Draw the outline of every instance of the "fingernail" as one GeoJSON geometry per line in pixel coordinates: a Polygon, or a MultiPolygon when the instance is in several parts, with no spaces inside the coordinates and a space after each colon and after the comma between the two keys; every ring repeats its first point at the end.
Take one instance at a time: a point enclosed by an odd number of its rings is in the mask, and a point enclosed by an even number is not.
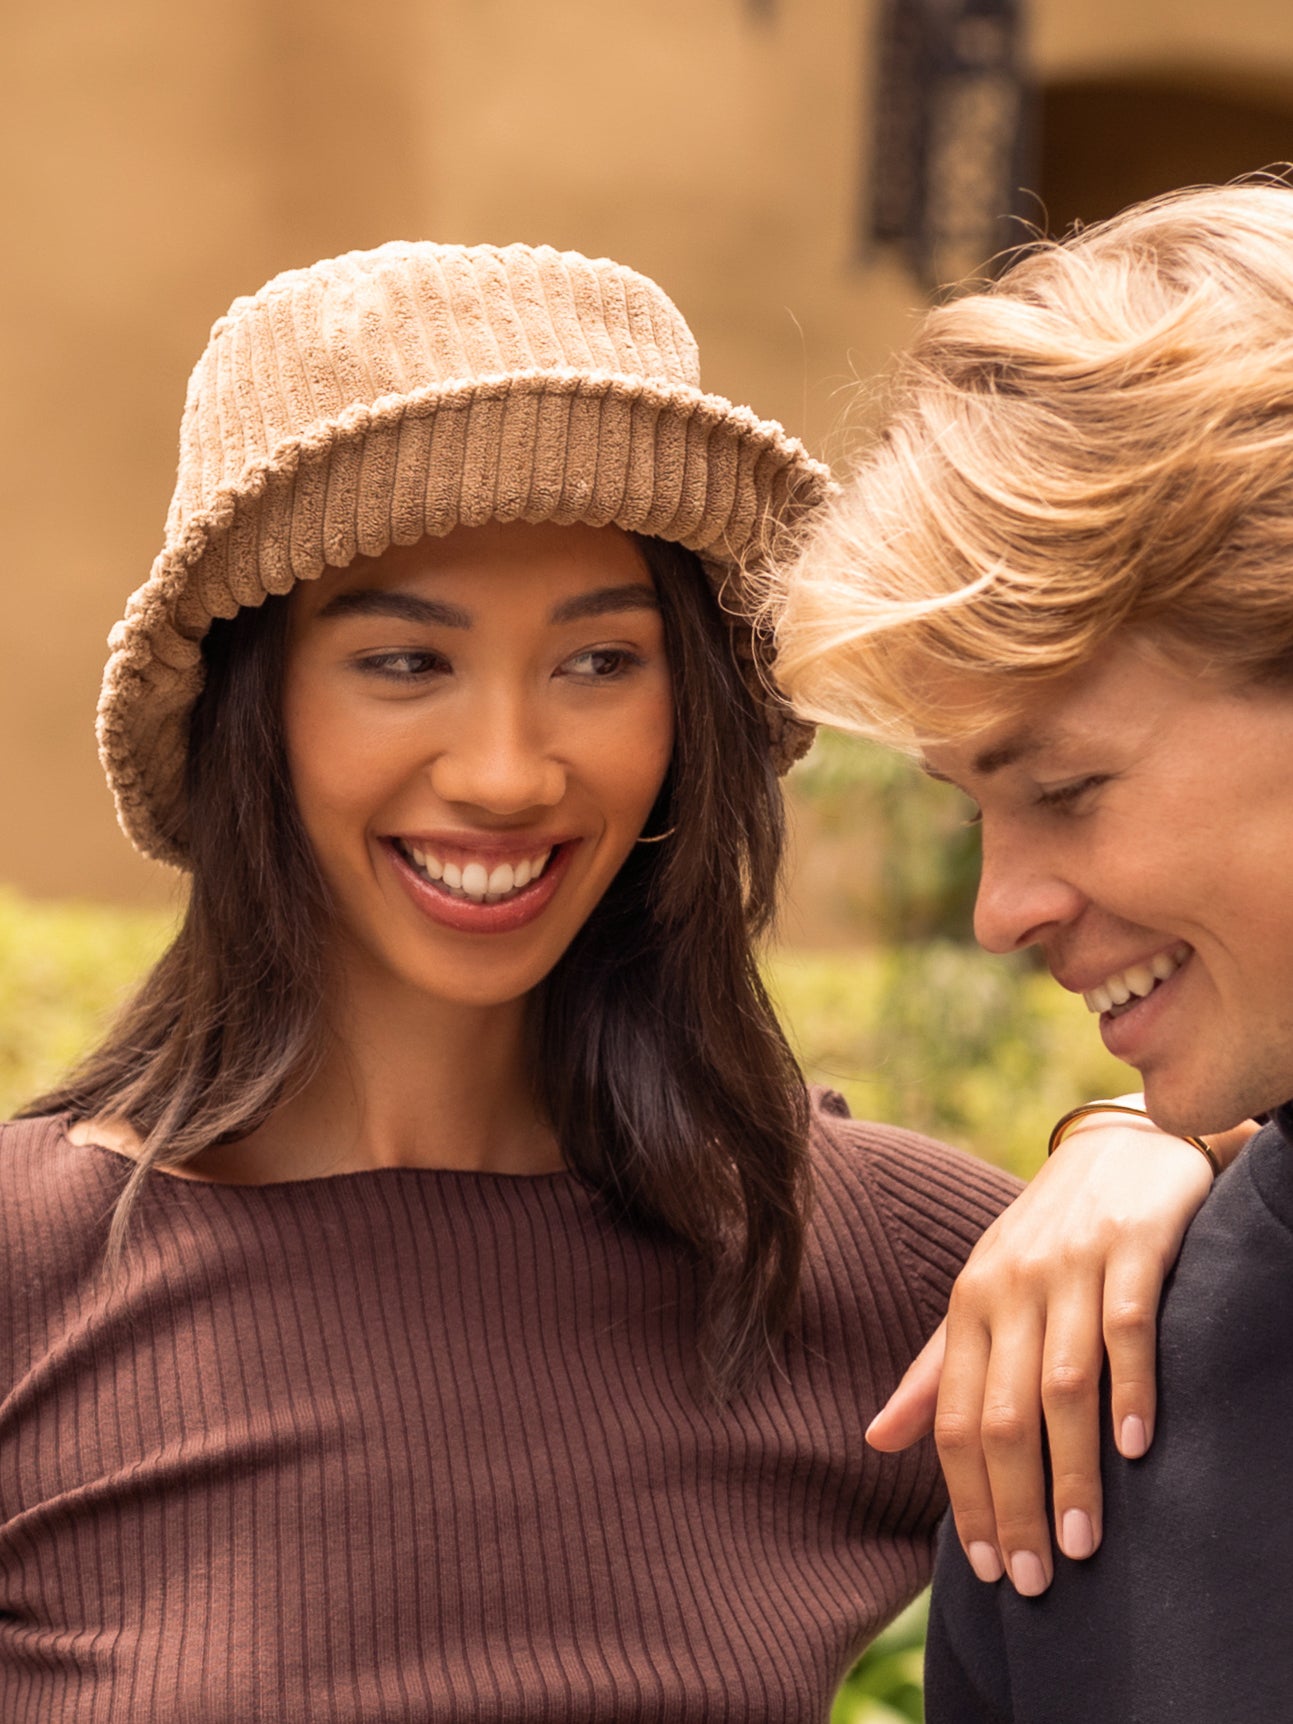
{"type": "Polygon", "coordinates": [[[972,1541],[967,1548],[967,1555],[974,1572],[980,1580],[986,1583],[994,1583],[1002,1578],[1004,1570],[1000,1557],[994,1546],[984,1541],[972,1541]]]}
{"type": "Polygon", "coordinates": [[[1038,1596],[1047,1589],[1048,1581],[1044,1567],[1040,1559],[1035,1553],[1024,1551],[1011,1553],[1009,1560],[1011,1580],[1017,1592],[1026,1597],[1038,1596]]]}
{"type": "Polygon", "coordinates": [[[1064,1512],[1061,1524],[1061,1543],[1066,1557],[1079,1560],[1089,1557],[1095,1549],[1095,1540],[1093,1524],[1090,1516],[1085,1511],[1071,1509],[1064,1512]]]}
{"type": "Polygon", "coordinates": [[[1119,1446],[1122,1453],[1126,1458],[1140,1458],[1147,1452],[1148,1440],[1145,1423],[1139,1416],[1129,1415],[1122,1421],[1119,1446]]]}

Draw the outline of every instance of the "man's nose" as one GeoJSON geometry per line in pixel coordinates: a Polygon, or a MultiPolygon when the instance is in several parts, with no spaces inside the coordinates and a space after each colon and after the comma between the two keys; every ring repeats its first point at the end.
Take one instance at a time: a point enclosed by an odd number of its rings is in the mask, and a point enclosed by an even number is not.
{"type": "Polygon", "coordinates": [[[974,915],[974,933],[979,944],[989,952],[1003,954],[1026,948],[1056,928],[1077,919],[1086,902],[1080,891],[1049,864],[1046,856],[1007,834],[990,834],[984,825],[981,874],[974,915]]]}

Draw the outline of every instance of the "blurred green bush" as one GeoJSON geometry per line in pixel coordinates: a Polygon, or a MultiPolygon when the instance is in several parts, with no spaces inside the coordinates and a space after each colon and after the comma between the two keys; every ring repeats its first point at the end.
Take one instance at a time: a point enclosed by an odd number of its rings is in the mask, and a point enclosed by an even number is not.
{"type": "Polygon", "coordinates": [[[130,988],[161,950],[174,919],[163,913],[78,904],[34,902],[0,886],[0,1119],[50,1085],[95,1039],[130,988]]]}
{"type": "Polygon", "coordinates": [[[810,752],[787,779],[789,799],[810,846],[838,849],[848,861],[843,880],[834,888],[842,900],[833,907],[836,918],[850,925],[854,938],[900,944],[936,939],[972,940],[971,923],[980,855],[978,827],[970,823],[971,803],[957,791],[924,775],[911,761],[866,741],[823,729],[810,752]]]}
{"type": "Polygon", "coordinates": [[[1138,1088],[1136,1074],[1107,1053],[1082,999],[1064,992],[1044,972],[949,941],[831,954],[782,951],[768,965],[769,986],[809,1079],[841,1090],[855,1115],[900,1124],[964,1147],[1025,1177],[1041,1165],[1050,1125],[1076,1102],[1138,1088]]]}
{"type": "MultiPolygon", "coordinates": [[[[1084,1006],[1040,973],[947,940],[842,953],[777,952],[768,963],[770,985],[810,1079],[841,1089],[856,1115],[896,1122],[953,1141],[1025,1175],[1038,1165],[1051,1121],[1077,1101],[1133,1087],[1133,1075],[1106,1054],[1084,1006]]],[[[164,913],[75,904],[33,902],[0,888],[0,1117],[52,1082],[101,1030],[132,983],[161,950],[173,919],[164,913]]]]}
{"type": "Polygon", "coordinates": [[[920,1724],[923,1719],[923,1657],[929,1610],[929,1597],[926,1591],[877,1637],[838,1693],[832,1709],[830,1724],[920,1724]]]}

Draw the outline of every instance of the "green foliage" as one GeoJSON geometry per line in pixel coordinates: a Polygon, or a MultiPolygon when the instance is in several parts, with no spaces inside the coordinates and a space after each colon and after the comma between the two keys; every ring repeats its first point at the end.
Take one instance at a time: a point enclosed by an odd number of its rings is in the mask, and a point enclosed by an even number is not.
{"type": "Polygon", "coordinates": [[[67,903],[36,903],[0,887],[0,1119],[45,1088],[92,1045],[127,992],[161,950],[173,919],[164,914],[67,903]]]}
{"type": "Polygon", "coordinates": [[[1053,1119],[1080,1101],[1137,1087],[1134,1073],[1107,1054],[1082,1000],[1061,990],[1045,973],[949,941],[831,954],[782,951],[768,962],[769,984],[809,1078],[842,1091],[855,1115],[900,1124],[961,1145],[1026,1177],[1039,1166],[1053,1119]]]}
{"type": "Polygon", "coordinates": [[[875,878],[868,894],[854,905],[859,934],[876,933],[888,943],[900,944],[943,937],[968,941],[979,866],[978,829],[968,823],[969,803],[953,789],[928,778],[909,760],[869,742],[822,730],[809,754],[788,780],[792,800],[812,814],[816,840],[844,842],[855,855],[875,858],[875,878]]]}
{"type": "MultiPolygon", "coordinates": [[[[1039,1160],[1051,1121],[1076,1101],[1130,1087],[1132,1075],[1105,1053],[1083,1004],[1036,971],[946,941],[832,954],[782,951],[768,963],[770,983],[809,1077],[842,1090],[856,1114],[906,1125],[964,1145],[1018,1172],[1031,1172],[1039,1160]]],[[[173,920],[163,913],[74,904],[33,902],[0,888],[0,1117],[43,1088],[91,1045],[130,986],[160,952],[173,920]]]]}
{"type": "Polygon", "coordinates": [[[922,1594],[873,1641],[838,1693],[831,1712],[830,1724],[920,1724],[923,1719],[923,1658],[929,1606],[928,1593],[922,1594]]]}

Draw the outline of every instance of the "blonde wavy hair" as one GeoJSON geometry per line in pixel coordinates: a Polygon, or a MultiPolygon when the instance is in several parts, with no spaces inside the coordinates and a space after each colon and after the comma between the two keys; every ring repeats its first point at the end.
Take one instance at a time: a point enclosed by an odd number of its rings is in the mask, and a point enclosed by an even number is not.
{"type": "Polygon", "coordinates": [[[931,312],[894,376],[892,410],[882,434],[783,569],[777,594],[777,678],[805,715],[907,746],[969,734],[1026,700],[1039,684],[1085,666],[1115,631],[1133,630],[1239,682],[1293,678],[1293,187],[1268,181],[1186,191],[1147,202],[1061,241],[1032,245],[998,282],[931,312]]]}

